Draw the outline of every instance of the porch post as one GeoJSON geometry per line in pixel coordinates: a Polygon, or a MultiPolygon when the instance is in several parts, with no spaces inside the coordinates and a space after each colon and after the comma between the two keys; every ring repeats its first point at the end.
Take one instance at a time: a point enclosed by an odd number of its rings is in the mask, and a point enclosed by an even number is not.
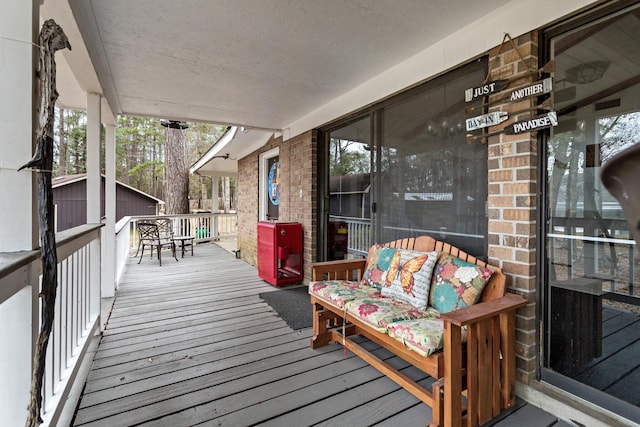
{"type": "Polygon", "coordinates": [[[0,17],[0,50],[4,59],[0,68],[0,91],[3,95],[0,99],[0,174],[0,199],[6,203],[0,223],[0,252],[6,252],[35,249],[39,247],[37,213],[37,184],[32,170],[28,169],[18,172],[16,170],[32,158],[34,151],[34,132],[36,116],[34,109],[35,68],[39,51],[32,43],[38,41],[38,6],[28,1],[8,0],[0,17]]]}
{"type": "Polygon", "coordinates": [[[94,93],[87,93],[87,153],[86,157],[87,179],[87,223],[100,223],[101,213],[100,205],[101,193],[101,170],[100,166],[101,140],[101,95],[94,93]]]}
{"type": "Polygon", "coordinates": [[[116,173],[115,161],[116,153],[116,134],[114,125],[106,124],[105,143],[105,226],[102,230],[102,239],[104,247],[103,264],[102,289],[101,293],[103,298],[113,297],[115,293],[116,279],[116,239],[115,234],[116,212],[116,181],[115,177],[116,173]]]}
{"type": "MultiPolygon", "coordinates": [[[[0,51],[3,59],[0,68],[0,132],[0,199],[4,204],[0,224],[0,253],[30,250],[38,248],[37,195],[37,185],[32,170],[17,172],[18,168],[31,159],[34,151],[34,129],[37,118],[34,108],[35,69],[39,52],[33,43],[37,43],[39,30],[38,21],[39,1],[5,0],[0,15],[0,51]]],[[[19,277],[24,278],[24,288],[0,303],[0,401],[0,412],[3,425],[24,425],[27,418],[32,362],[32,349],[37,335],[38,323],[38,288],[30,283],[37,283],[37,272],[29,271],[19,277]]]]}
{"type": "Polygon", "coordinates": [[[211,194],[212,202],[212,207],[211,209],[212,213],[218,213],[219,207],[219,182],[220,178],[217,176],[213,176],[212,179],[212,196],[211,194]]]}
{"type": "MultiPolygon", "coordinates": [[[[89,224],[96,224],[101,222],[101,197],[102,193],[101,176],[101,95],[94,93],[87,93],[87,151],[86,158],[87,178],[86,182],[87,186],[86,202],[87,206],[87,215],[86,222],[89,224]]],[[[96,289],[102,292],[102,278],[101,263],[102,253],[102,232],[100,241],[91,241],[89,248],[90,252],[89,267],[89,276],[92,289],[96,289]]],[[[100,308],[92,307],[92,313],[94,309],[99,313],[100,308]]],[[[100,297],[96,299],[100,302],[100,297]]]]}

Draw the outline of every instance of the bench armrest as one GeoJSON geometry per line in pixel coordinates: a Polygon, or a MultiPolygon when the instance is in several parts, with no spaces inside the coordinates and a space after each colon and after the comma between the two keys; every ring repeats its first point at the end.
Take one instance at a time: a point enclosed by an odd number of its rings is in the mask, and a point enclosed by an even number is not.
{"type": "Polygon", "coordinates": [[[485,319],[490,318],[502,313],[522,307],[528,304],[527,300],[517,295],[511,293],[507,293],[502,297],[497,299],[479,303],[467,308],[457,310],[447,313],[441,315],[440,318],[446,322],[459,326],[463,326],[471,323],[475,323],[485,319]]]}
{"type": "Polygon", "coordinates": [[[329,261],[312,263],[311,265],[313,281],[329,280],[353,280],[355,275],[355,279],[361,280],[366,266],[366,259],[347,259],[343,260],[329,261]]]}

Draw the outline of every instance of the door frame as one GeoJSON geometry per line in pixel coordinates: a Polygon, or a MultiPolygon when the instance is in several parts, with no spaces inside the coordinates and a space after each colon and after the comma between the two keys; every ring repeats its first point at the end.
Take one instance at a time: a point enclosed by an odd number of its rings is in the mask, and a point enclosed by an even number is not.
{"type": "Polygon", "coordinates": [[[266,205],[268,194],[268,183],[267,185],[269,170],[268,163],[270,159],[279,156],[279,146],[264,152],[259,155],[259,221],[267,221],[267,205],[266,205]]]}

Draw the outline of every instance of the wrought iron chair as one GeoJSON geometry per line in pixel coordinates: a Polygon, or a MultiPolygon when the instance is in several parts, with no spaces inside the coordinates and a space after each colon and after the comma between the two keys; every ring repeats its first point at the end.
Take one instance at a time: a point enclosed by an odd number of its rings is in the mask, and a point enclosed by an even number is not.
{"type": "Polygon", "coordinates": [[[161,260],[161,254],[162,248],[171,248],[173,257],[178,261],[176,254],[176,247],[173,238],[172,221],[169,219],[157,219],[159,220],[147,221],[139,221],[137,225],[139,244],[138,248],[141,249],[139,264],[144,256],[144,250],[145,246],[149,246],[151,249],[151,257],[153,257],[153,249],[156,248],[160,266],[162,265],[161,260]]]}

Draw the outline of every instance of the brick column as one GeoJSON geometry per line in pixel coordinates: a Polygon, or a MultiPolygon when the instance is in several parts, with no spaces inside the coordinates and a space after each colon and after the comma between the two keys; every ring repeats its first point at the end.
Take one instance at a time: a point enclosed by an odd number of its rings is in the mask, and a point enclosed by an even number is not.
{"type": "MultiPolygon", "coordinates": [[[[533,132],[514,135],[501,134],[488,138],[488,184],[489,242],[488,253],[491,263],[501,266],[508,277],[510,290],[528,299],[532,303],[517,312],[517,375],[520,382],[528,383],[535,378],[536,360],[536,243],[537,217],[536,213],[537,175],[537,137],[533,132]]],[[[520,55],[508,41],[501,47],[496,47],[490,51],[491,80],[527,75],[527,65],[521,60],[521,56],[533,69],[538,67],[538,44],[537,33],[533,32],[514,39],[520,55]]],[[[535,98],[491,107],[490,111],[506,111],[510,113],[531,108],[535,105],[535,98]]],[[[535,75],[511,81],[510,87],[516,87],[536,80],[535,75]]],[[[523,114],[512,116],[496,130],[528,116],[523,114]]]]}

